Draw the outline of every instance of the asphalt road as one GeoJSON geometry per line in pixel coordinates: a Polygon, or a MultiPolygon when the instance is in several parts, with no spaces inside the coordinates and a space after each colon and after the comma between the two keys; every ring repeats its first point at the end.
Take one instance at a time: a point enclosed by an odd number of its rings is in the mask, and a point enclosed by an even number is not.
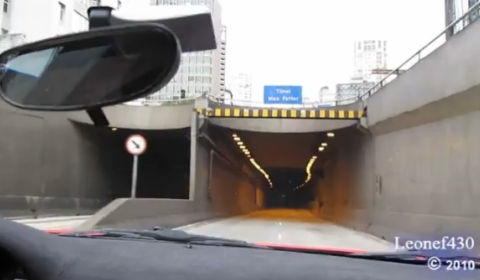
{"type": "Polygon", "coordinates": [[[298,210],[283,209],[279,210],[265,210],[234,218],[203,222],[179,228],[191,233],[226,238],[242,240],[249,242],[299,246],[310,246],[339,249],[349,249],[373,252],[385,252],[394,250],[394,245],[371,235],[333,224],[315,217],[311,212],[304,210],[298,210]]]}

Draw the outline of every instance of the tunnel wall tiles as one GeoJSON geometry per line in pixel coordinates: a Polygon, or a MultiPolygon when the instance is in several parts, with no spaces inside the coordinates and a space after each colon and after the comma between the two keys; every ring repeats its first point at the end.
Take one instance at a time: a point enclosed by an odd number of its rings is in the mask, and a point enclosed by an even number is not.
{"type": "Polygon", "coordinates": [[[259,109],[237,108],[200,108],[196,110],[198,113],[209,117],[228,118],[274,118],[305,119],[359,119],[366,116],[364,110],[332,110],[316,109],[312,110],[298,109],[259,109]]]}

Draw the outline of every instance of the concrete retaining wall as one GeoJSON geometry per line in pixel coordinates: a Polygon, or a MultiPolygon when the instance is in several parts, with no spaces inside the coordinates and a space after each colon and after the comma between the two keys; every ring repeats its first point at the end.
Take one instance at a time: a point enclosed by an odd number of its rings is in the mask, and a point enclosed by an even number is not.
{"type": "Polygon", "coordinates": [[[99,135],[76,127],[61,114],[53,114],[21,111],[13,108],[0,101],[0,215],[7,216],[29,216],[33,213],[40,215],[61,213],[66,214],[86,214],[101,207],[111,200],[116,194],[111,192],[113,184],[120,189],[122,183],[110,177],[111,173],[103,167],[99,154],[103,154],[105,158],[112,160],[113,155],[109,153],[108,144],[99,140],[99,135]]]}
{"type": "Polygon", "coordinates": [[[480,209],[478,205],[480,197],[480,130],[478,123],[480,111],[394,132],[374,135],[370,137],[357,135],[341,141],[354,141],[342,145],[342,149],[337,154],[337,160],[326,167],[326,178],[320,185],[321,196],[325,204],[318,212],[321,216],[344,225],[374,234],[392,241],[395,236],[416,235],[447,235],[466,234],[480,241],[480,209]]]}
{"type": "MultiPolygon", "coordinates": [[[[194,102],[193,100],[184,104],[168,106],[169,105],[159,106],[140,106],[120,105],[104,108],[104,111],[112,127],[135,129],[154,129],[161,130],[178,129],[190,127],[191,123],[191,119],[190,117],[194,107],[194,102]]],[[[80,111],[78,112],[72,112],[67,115],[69,119],[88,124],[93,124],[85,111],[80,111]]]]}
{"type": "Polygon", "coordinates": [[[382,133],[390,132],[424,124],[442,119],[458,116],[473,111],[480,110],[480,66],[478,62],[480,58],[480,42],[477,35],[480,31],[480,21],[475,21],[407,71],[374,94],[367,102],[368,108],[368,124],[370,128],[382,133]]]}

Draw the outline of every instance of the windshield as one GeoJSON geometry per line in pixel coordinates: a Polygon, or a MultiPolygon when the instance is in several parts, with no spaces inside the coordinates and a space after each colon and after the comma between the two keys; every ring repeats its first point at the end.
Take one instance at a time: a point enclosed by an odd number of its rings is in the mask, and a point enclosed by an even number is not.
{"type": "MultiPolygon", "coordinates": [[[[477,255],[480,242],[480,171],[480,148],[478,87],[480,80],[478,28],[479,1],[455,0],[297,0],[161,0],[153,1],[111,1],[113,22],[165,14],[173,6],[186,8],[201,5],[210,9],[217,45],[215,50],[184,53],[178,73],[164,88],[152,95],[104,109],[110,127],[95,127],[85,112],[58,114],[17,111],[0,102],[0,179],[0,215],[40,229],[71,230],[97,228],[152,229],[156,226],[181,229],[191,233],[296,249],[305,247],[353,252],[391,252],[402,250],[462,251],[477,255]]],[[[2,27],[4,49],[15,45],[64,34],[88,30],[88,18],[60,1],[51,14],[33,19],[28,10],[3,5],[11,23],[2,27]]],[[[54,56],[66,56],[65,51],[50,49],[31,54],[28,61],[14,59],[2,69],[17,78],[10,83],[21,83],[28,89],[54,56]]],[[[88,61],[79,61],[79,76],[89,72],[88,61]]],[[[88,51],[102,55],[106,50],[99,46],[88,51]]],[[[77,1],[84,11],[92,1],[77,1]]],[[[198,24],[192,27],[191,34],[198,34],[198,24]]],[[[69,56],[80,57],[80,53],[68,51],[69,56]]],[[[100,79],[96,91],[105,86],[100,79]]]]}

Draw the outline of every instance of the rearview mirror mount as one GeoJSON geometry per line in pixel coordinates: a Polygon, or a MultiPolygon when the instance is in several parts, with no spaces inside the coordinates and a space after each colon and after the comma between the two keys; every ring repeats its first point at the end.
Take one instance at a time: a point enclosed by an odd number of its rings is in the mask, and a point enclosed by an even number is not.
{"type": "MultiPolygon", "coordinates": [[[[88,9],[89,25],[89,29],[105,27],[109,26],[110,21],[111,13],[113,9],[112,7],[92,7],[88,9]]],[[[86,112],[92,121],[93,125],[97,127],[107,127],[111,125],[103,110],[101,106],[100,108],[95,108],[87,109],[86,112]]]]}

